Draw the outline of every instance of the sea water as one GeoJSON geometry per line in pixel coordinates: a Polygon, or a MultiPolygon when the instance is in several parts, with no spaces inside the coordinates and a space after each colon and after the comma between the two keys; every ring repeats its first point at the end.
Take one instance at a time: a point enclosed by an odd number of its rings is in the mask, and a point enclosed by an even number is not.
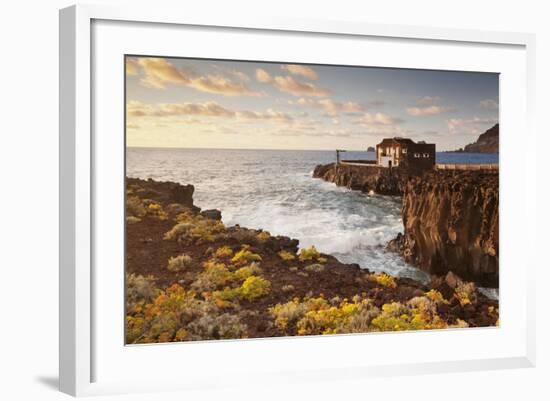
{"type": "MultiPolygon", "coordinates": [[[[218,209],[222,211],[222,220],[227,225],[238,224],[245,227],[266,230],[275,235],[283,235],[298,239],[301,247],[316,246],[321,252],[331,254],[346,263],[355,263],[370,270],[427,282],[430,278],[427,274],[408,264],[398,255],[385,250],[386,244],[404,229],[401,217],[401,197],[371,195],[346,189],[312,177],[314,166],[335,161],[335,151],[196,149],[127,148],[127,176],[195,185],[194,203],[203,209],[218,209]]],[[[437,153],[438,163],[498,163],[498,155],[491,155],[460,153],[437,153]]],[[[344,159],[374,159],[374,152],[347,152],[342,155],[344,159]]]]}

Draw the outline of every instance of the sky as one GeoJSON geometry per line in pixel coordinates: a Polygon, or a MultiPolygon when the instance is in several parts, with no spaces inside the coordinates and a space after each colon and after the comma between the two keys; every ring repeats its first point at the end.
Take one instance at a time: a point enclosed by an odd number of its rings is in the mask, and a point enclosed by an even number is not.
{"type": "Polygon", "coordinates": [[[387,137],[407,137],[436,144],[437,151],[455,150],[475,141],[479,135],[498,122],[499,74],[487,73],[320,65],[127,56],[126,61],[126,128],[127,146],[139,147],[277,149],[332,150],[336,149],[365,150],[387,137]]]}

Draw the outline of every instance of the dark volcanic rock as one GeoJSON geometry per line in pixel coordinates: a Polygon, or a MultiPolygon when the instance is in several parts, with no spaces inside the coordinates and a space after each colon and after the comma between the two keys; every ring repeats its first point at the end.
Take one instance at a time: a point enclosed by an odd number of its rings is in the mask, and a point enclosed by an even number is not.
{"type": "Polygon", "coordinates": [[[465,146],[464,152],[479,153],[499,153],[499,124],[496,124],[478,137],[477,141],[471,144],[465,146]]]}
{"type": "Polygon", "coordinates": [[[173,182],[165,182],[155,181],[151,179],[145,180],[134,178],[126,178],[126,184],[128,189],[139,188],[138,194],[142,198],[148,198],[164,204],[178,204],[186,208],[196,211],[201,209],[193,205],[193,200],[194,186],[189,184],[187,185],[183,185],[173,182]]]}
{"type": "Polygon", "coordinates": [[[200,214],[204,217],[215,220],[221,220],[222,218],[222,212],[216,209],[209,209],[201,212],[200,214]]]}
{"type": "MultiPolygon", "coordinates": [[[[387,246],[391,250],[396,250],[403,255],[406,261],[419,267],[426,272],[438,275],[445,275],[450,271],[455,272],[461,277],[490,286],[497,286],[499,273],[499,211],[498,172],[486,171],[436,171],[425,174],[422,178],[411,178],[405,188],[402,211],[404,227],[404,235],[398,237],[387,246]]],[[[448,275],[447,286],[452,287],[453,277],[448,275]]]]}
{"type": "Polygon", "coordinates": [[[373,165],[360,166],[330,163],[326,165],[319,165],[314,169],[313,178],[320,178],[326,181],[334,183],[339,186],[344,186],[350,189],[366,192],[372,191],[379,194],[388,195],[402,195],[404,188],[409,176],[409,174],[399,168],[390,169],[373,165]]]}

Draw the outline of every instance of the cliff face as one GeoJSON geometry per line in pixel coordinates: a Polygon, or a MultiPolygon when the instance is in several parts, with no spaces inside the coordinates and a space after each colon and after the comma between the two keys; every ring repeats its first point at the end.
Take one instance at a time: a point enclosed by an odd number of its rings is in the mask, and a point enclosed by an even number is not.
{"type": "Polygon", "coordinates": [[[496,124],[491,128],[484,133],[479,136],[476,142],[465,146],[464,152],[477,153],[499,153],[499,124],[496,124]]]}
{"type": "Polygon", "coordinates": [[[498,286],[499,230],[499,215],[498,172],[468,171],[455,172],[443,171],[433,171],[421,177],[413,177],[407,183],[404,191],[402,212],[403,216],[404,233],[391,242],[388,247],[402,254],[406,261],[432,274],[443,275],[452,270],[462,277],[490,286],[498,286]]]}
{"type": "Polygon", "coordinates": [[[374,166],[357,166],[331,163],[326,165],[318,165],[313,172],[313,177],[323,179],[326,181],[334,183],[339,186],[344,186],[350,189],[366,192],[373,191],[376,193],[386,195],[402,195],[409,175],[397,168],[392,169],[391,174],[388,168],[374,166]]]}

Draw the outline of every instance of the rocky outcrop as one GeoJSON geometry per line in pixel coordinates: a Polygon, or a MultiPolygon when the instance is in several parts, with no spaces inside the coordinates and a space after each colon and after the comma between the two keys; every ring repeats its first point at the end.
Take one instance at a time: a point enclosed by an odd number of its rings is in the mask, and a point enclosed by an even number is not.
{"type": "Polygon", "coordinates": [[[496,124],[478,137],[477,141],[471,144],[465,146],[463,152],[478,153],[499,153],[499,124],[496,124]]]}
{"type": "Polygon", "coordinates": [[[432,274],[444,275],[451,271],[468,280],[473,280],[486,286],[498,286],[499,268],[499,197],[498,172],[488,171],[432,171],[421,177],[412,177],[406,184],[403,197],[403,215],[404,233],[389,243],[388,248],[402,254],[406,261],[432,274]]]}
{"type": "Polygon", "coordinates": [[[373,165],[368,165],[362,166],[332,163],[325,165],[319,165],[314,169],[313,178],[320,178],[326,181],[334,183],[339,186],[344,186],[350,189],[366,192],[372,191],[379,194],[388,195],[402,195],[409,175],[399,168],[390,169],[373,165]]]}

